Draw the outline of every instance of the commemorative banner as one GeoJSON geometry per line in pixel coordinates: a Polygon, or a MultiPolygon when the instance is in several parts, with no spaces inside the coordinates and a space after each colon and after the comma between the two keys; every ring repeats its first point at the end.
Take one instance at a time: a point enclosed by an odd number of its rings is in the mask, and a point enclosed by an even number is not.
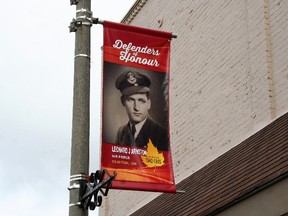
{"type": "Polygon", "coordinates": [[[116,176],[112,183],[112,188],[120,189],[176,193],[176,188],[174,178],[171,152],[169,128],[169,85],[170,45],[172,33],[146,29],[139,27],[104,21],[103,77],[102,136],[101,161],[101,168],[106,170],[112,174],[116,173],[116,176]]]}

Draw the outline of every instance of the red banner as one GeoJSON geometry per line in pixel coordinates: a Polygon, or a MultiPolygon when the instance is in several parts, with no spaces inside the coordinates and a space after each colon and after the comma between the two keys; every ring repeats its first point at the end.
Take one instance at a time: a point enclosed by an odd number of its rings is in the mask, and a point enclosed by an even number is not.
{"type": "Polygon", "coordinates": [[[169,129],[169,74],[171,33],[164,32],[104,21],[103,97],[102,136],[102,140],[101,163],[102,169],[107,169],[111,174],[116,173],[116,177],[113,181],[112,188],[117,189],[139,190],[165,192],[176,192],[173,171],[170,142],[169,129]]]}

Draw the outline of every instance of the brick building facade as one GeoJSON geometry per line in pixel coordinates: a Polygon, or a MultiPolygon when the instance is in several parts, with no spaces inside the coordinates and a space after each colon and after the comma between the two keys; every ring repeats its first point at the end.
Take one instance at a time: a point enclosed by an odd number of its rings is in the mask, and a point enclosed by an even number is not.
{"type": "Polygon", "coordinates": [[[216,1],[202,0],[137,0],[122,22],[128,24],[171,32],[177,35],[177,39],[172,39],[170,85],[170,127],[175,179],[178,189],[187,192],[183,194],[164,194],[148,192],[111,190],[100,208],[100,215],[217,215],[260,215],[283,215],[288,213],[288,72],[288,1],[282,0],[220,0],[216,1]]]}

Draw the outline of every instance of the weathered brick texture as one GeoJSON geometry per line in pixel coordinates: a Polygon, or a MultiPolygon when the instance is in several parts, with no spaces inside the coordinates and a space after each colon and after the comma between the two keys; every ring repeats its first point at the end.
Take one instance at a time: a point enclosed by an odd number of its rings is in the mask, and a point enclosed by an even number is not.
{"type": "MultiPolygon", "coordinates": [[[[172,39],[170,90],[170,119],[171,139],[176,183],[181,181],[264,127],[275,119],[271,114],[271,109],[275,110],[276,118],[287,112],[288,108],[288,0],[220,0],[216,1],[204,0],[149,0],[130,24],[172,32],[177,35],[177,39],[172,39]],[[271,89],[275,104],[271,103],[269,95],[271,89]],[[269,18],[263,15],[268,4],[269,18]],[[272,80],[268,80],[268,71],[272,72],[272,80]],[[269,25],[269,31],[265,30],[265,23],[269,25]]],[[[127,191],[111,191],[100,210],[101,215],[129,215],[157,196],[158,193],[127,191]]]]}

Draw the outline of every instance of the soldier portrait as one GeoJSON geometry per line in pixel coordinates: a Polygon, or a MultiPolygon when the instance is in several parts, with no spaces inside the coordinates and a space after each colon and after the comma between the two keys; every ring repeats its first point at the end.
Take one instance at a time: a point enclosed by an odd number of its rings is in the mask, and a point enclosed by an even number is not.
{"type": "Polygon", "coordinates": [[[147,148],[148,141],[150,140],[157,149],[163,151],[169,151],[168,111],[168,78],[166,73],[150,71],[131,67],[123,66],[107,62],[104,65],[104,95],[103,115],[104,121],[102,138],[105,143],[109,143],[142,148],[147,148]]]}

